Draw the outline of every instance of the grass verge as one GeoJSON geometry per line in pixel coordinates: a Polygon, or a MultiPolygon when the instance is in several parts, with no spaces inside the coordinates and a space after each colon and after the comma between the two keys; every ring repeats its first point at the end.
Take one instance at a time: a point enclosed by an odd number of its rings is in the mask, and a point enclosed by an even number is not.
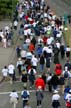
{"type": "Polygon", "coordinates": [[[67,46],[68,44],[71,48],[71,27],[69,26],[65,27],[69,29],[68,30],[64,30],[63,32],[64,36],[64,39],[67,46]]]}

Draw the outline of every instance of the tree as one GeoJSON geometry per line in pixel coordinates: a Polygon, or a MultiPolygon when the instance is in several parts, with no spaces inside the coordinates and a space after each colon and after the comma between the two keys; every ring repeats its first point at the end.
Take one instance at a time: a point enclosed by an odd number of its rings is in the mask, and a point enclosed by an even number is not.
{"type": "Polygon", "coordinates": [[[12,15],[14,10],[15,10],[17,2],[19,1],[17,0],[0,0],[0,16],[12,17],[10,16],[12,15]]]}

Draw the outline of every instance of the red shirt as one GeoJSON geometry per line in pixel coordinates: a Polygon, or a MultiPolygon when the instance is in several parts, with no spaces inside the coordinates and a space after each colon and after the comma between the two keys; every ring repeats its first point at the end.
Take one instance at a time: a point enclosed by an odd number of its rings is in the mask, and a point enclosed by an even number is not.
{"type": "Polygon", "coordinates": [[[41,86],[44,91],[45,88],[45,84],[43,79],[42,78],[38,78],[37,80],[36,78],[35,85],[36,89],[38,89],[38,86],[41,86]]]}
{"type": "Polygon", "coordinates": [[[43,43],[46,44],[47,42],[48,37],[47,39],[47,37],[43,37],[43,43]]]}
{"type": "Polygon", "coordinates": [[[32,52],[36,49],[35,48],[33,44],[30,44],[29,47],[29,51],[32,52]]]}
{"type": "Polygon", "coordinates": [[[61,75],[62,71],[62,67],[61,64],[56,64],[55,69],[56,76],[57,75],[61,75]]]}

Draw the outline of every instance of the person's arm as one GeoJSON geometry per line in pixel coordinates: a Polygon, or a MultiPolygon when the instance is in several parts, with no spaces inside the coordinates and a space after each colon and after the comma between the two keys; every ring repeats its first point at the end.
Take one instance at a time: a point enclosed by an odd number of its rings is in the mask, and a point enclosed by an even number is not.
{"type": "Polygon", "coordinates": [[[30,98],[30,94],[28,90],[27,92],[28,96],[28,98],[30,98]]]}
{"type": "Polygon", "coordinates": [[[68,93],[65,98],[65,101],[69,100],[68,99],[68,93]]]}
{"type": "Polygon", "coordinates": [[[23,98],[23,90],[21,93],[21,98],[23,98]]]}
{"type": "Polygon", "coordinates": [[[16,96],[17,94],[17,100],[19,100],[19,97],[17,92],[16,96]]]}

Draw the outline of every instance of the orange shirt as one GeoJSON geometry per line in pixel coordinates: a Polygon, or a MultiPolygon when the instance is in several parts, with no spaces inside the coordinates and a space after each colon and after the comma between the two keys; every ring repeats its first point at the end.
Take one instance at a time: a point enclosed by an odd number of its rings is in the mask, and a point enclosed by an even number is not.
{"type": "Polygon", "coordinates": [[[29,51],[31,52],[35,50],[35,46],[31,43],[29,46],[29,51]]]}

